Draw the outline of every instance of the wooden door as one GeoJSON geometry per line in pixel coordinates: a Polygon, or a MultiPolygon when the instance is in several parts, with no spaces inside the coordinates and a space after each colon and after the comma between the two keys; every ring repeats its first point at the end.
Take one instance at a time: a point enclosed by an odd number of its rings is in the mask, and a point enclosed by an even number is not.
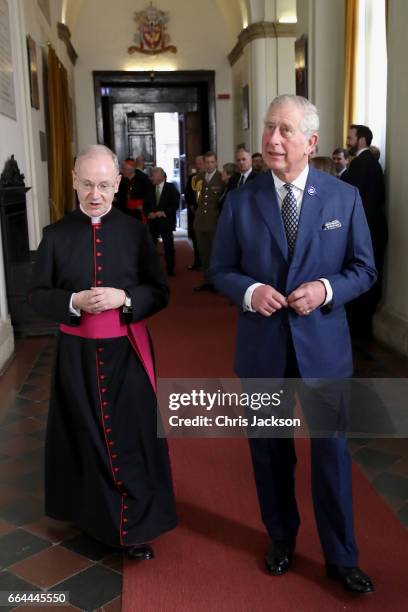
{"type": "Polygon", "coordinates": [[[143,114],[132,111],[126,114],[126,128],[125,126],[126,135],[125,140],[127,144],[127,157],[134,159],[139,155],[143,155],[145,159],[146,169],[150,175],[150,169],[156,165],[155,152],[155,134],[154,113],[143,114]]]}
{"type": "Polygon", "coordinates": [[[194,160],[196,156],[202,154],[202,139],[201,112],[187,112],[179,114],[179,136],[180,158],[180,176],[181,190],[183,193],[186,185],[188,176],[194,166],[194,160]]]}

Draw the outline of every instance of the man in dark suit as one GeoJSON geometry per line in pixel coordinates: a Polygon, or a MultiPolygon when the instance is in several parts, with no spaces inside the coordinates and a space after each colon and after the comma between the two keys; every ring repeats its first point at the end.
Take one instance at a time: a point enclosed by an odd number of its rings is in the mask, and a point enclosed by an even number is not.
{"type": "Polygon", "coordinates": [[[147,214],[149,226],[154,243],[156,244],[160,235],[163,241],[167,273],[170,276],[175,276],[175,253],[173,232],[176,227],[176,213],[179,207],[180,198],[180,194],[173,184],[166,182],[166,174],[162,168],[158,167],[153,167],[151,175],[151,181],[155,189],[154,204],[145,210],[147,214]]]}
{"type": "Polygon", "coordinates": [[[245,148],[241,147],[236,150],[236,162],[239,172],[233,179],[230,186],[232,188],[240,188],[248,182],[256,178],[257,174],[252,167],[252,158],[250,152],[245,149],[245,148]]]}
{"type": "Polygon", "coordinates": [[[332,159],[336,166],[337,178],[342,180],[346,180],[347,171],[348,167],[349,159],[349,153],[347,149],[342,148],[338,147],[333,151],[332,155],[332,159]]]}
{"type": "MultiPolygon", "coordinates": [[[[376,279],[370,236],[360,197],[356,189],[308,165],[308,156],[317,144],[319,121],[316,108],[301,96],[283,95],[272,102],[267,113],[263,137],[263,158],[271,171],[228,196],[220,218],[214,243],[211,272],[216,289],[225,294],[239,309],[235,370],[239,377],[272,379],[297,378],[301,387],[311,393],[316,403],[309,415],[320,408],[318,394],[308,379],[346,379],[352,375],[352,355],[344,305],[368,289],[376,279]]],[[[357,551],[353,528],[351,477],[351,461],[345,437],[332,432],[330,437],[311,437],[312,484],[316,522],[329,576],[340,581],[345,588],[358,594],[373,591],[372,581],[357,566],[357,551]]],[[[274,543],[265,560],[271,574],[280,576],[290,568],[300,521],[296,502],[294,477],[296,460],[293,435],[276,438],[249,438],[262,519],[274,543]]],[[[341,388],[339,393],[334,393],[325,412],[340,411],[346,398],[341,388]]]]}
{"type": "Polygon", "coordinates": [[[184,195],[187,206],[188,230],[188,235],[192,242],[194,256],[193,263],[187,267],[190,270],[198,270],[201,266],[201,262],[198,249],[197,240],[194,228],[194,220],[197,203],[203,183],[199,176],[201,173],[205,171],[204,162],[204,157],[201,155],[195,157],[195,166],[188,178],[184,195]]]}
{"type": "Polygon", "coordinates": [[[355,156],[351,162],[345,176],[345,182],[358,188],[362,201],[370,230],[373,245],[375,261],[378,273],[377,281],[370,290],[349,304],[347,308],[348,317],[353,339],[364,342],[370,341],[372,337],[372,321],[377,305],[381,299],[382,293],[382,275],[386,245],[388,236],[387,225],[384,207],[385,201],[385,188],[383,171],[380,164],[369,149],[373,136],[372,131],[365,125],[351,125],[348,132],[347,145],[350,154],[355,156]]]}

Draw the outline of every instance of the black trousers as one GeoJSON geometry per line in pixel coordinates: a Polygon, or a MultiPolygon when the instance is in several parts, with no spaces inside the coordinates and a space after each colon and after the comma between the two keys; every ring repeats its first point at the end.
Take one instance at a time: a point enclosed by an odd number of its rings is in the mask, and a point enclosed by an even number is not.
{"type": "Polygon", "coordinates": [[[162,228],[158,223],[152,222],[154,223],[149,223],[150,230],[154,244],[157,244],[158,239],[161,235],[163,242],[166,267],[168,273],[173,273],[175,266],[175,252],[173,230],[166,228],[162,228]]]}

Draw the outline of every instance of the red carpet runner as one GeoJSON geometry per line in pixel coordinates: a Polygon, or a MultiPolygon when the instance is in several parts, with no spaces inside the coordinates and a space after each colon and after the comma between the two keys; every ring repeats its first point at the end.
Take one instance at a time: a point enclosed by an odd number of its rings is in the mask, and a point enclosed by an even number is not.
{"type": "MultiPolygon", "coordinates": [[[[293,571],[280,578],[271,577],[264,570],[263,557],[270,544],[260,520],[248,449],[245,440],[218,439],[169,440],[180,522],[179,528],[154,541],[156,559],[148,562],[125,562],[122,606],[123,612],[264,612],[272,610],[287,612],[308,612],[367,611],[396,612],[408,610],[408,552],[406,531],[356,467],[354,477],[356,529],[361,565],[374,579],[377,593],[363,597],[348,594],[324,575],[322,557],[314,522],[310,488],[308,450],[304,440],[298,444],[298,497],[302,519],[293,571]]],[[[232,376],[232,361],[236,316],[235,311],[223,297],[212,294],[193,294],[192,287],[202,281],[200,274],[186,271],[191,256],[186,242],[177,244],[178,269],[176,278],[172,280],[172,305],[149,323],[156,349],[159,377],[189,377],[232,376]]]]}

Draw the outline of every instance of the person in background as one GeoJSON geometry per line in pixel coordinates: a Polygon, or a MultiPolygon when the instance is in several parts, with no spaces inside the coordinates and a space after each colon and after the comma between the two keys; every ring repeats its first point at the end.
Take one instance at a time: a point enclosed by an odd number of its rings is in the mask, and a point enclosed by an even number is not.
{"type": "Polygon", "coordinates": [[[161,235],[163,242],[166,266],[168,276],[175,276],[175,252],[173,231],[176,229],[176,214],[179,207],[180,199],[180,194],[174,185],[166,181],[166,172],[160,167],[153,167],[151,174],[151,181],[155,190],[155,204],[148,210],[146,209],[149,227],[155,245],[161,235]]]}
{"type": "Polygon", "coordinates": [[[218,201],[225,188],[225,184],[222,179],[221,174],[217,168],[217,157],[214,151],[208,151],[204,156],[205,172],[199,175],[197,179],[202,181],[202,186],[198,200],[194,223],[194,229],[196,233],[199,253],[203,266],[204,278],[204,282],[198,286],[194,288],[194,291],[212,291],[213,287],[208,270],[214,236],[217,224],[219,214],[218,201]]]}
{"type": "Polygon", "coordinates": [[[261,153],[257,152],[256,152],[252,154],[252,168],[254,172],[258,174],[267,170],[267,166],[265,164],[261,153]]]}
{"type": "Polygon", "coordinates": [[[378,276],[377,282],[367,292],[348,304],[347,311],[353,339],[361,345],[365,345],[371,341],[373,332],[373,319],[377,306],[382,296],[382,283],[385,252],[388,236],[387,222],[385,212],[385,187],[384,174],[381,166],[370,150],[373,135],[368,126],[352,124],[348,130],[347,145],[350,154],[355,156],[350,163],[344,181],[358,188],[361,197],[370,230],[378,276]]]}
{"type": "Polygon", "coordinates": [[[192,264],[188,266],[188,270],[196,270],[201,268],[201,262],[199,254],[196,236],[194,228],[194,220],[197,204],[204,180],[199,176],[205,171],[204,162],[204,157],[200,155],[195,157],[195,166],[188,178],[184,195],[187,206],[188,232],[188,236],[192,242],[194,258],[192,264]]]}
{"type": "Polygon", "coordinates": [[[250,153],[245,148],[241,147],[236,150],[236,164],[240,173],[232,180],[231,184],[231,188],[239,188],[244,186],[247,182],[252,180],[256,178],[257,173],[253,171],[252,166],[252,158],[250,153]]]}
{"type": "Polygon", "coordinates": [[[239,177],[238,167],[233,163],[225,163],[222,168],[221,175],[222,179],[225,184],[225,188],[219,199],[218,203],[219,211],[221,212],[226,197],[231,190],[234,189],[234,183],[236,183],[236,178],[238,174],[239,177]]]}
{"type": "Polygon", "coordinates": [[[336,167],[334,161],[329,157],[321,156],[317,156],[310,159],[310,163],[314,168],[332,175],[333,176],[337,176],[336,167]]]}
{"type": "Polygon", "coordinates": [[[336,168],[337,177],[342,180],[345,180],[346,175],[348,166],[350,160],[348,150],[344,148],[338,147],[333,151],[332,155],[332,159],[335,164],[336,168]]]}

